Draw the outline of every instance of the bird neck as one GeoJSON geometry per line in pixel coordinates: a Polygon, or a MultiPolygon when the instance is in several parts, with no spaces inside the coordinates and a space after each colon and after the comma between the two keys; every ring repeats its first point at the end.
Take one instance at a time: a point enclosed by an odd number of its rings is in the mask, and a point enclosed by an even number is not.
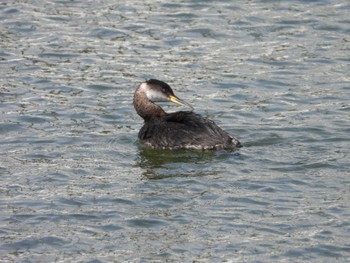
{"type": "Polygon", "coordinates": [[[139,116],[143,118],[145,122],[156,121],[166,115],[165,111],[159,106],[155,104],[147,98],[145,92],[138,90],[137,89],[134,95],[134,99],[133,104],[134,102],[134,107],[139,116]]]}

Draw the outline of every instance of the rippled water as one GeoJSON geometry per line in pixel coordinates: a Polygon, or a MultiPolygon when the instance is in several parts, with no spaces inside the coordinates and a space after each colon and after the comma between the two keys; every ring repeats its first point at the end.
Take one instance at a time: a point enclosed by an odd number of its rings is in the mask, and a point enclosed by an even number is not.
{"type": "MultiPolygon", "coordinates": [[[[193,262],[346,262],[350,256],[350,146],[350,66],[350,5],[348,1],[78,1],[13,1],[0,3],[0,179],[0,262],[193,262]],[[177,95],[193,104],[197,112],[214,119],[222,127],[239,138],[245,147],[236,152],[151,151],[140,149],[136,139],[143,120],[133,110],[132,96],[137,83],[152,77],[166,81],[173,87],[177,95]]],[[[167,111],[179,110],[173,106],[164,106],[167,111]]]]}

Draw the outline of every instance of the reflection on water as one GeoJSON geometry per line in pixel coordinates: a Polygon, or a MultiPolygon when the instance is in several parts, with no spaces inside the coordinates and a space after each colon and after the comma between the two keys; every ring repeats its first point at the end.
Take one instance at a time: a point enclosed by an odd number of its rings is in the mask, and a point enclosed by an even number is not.
{"type": "MultiPolygon", "coordinates": [[[[350,196],[349,165],[349,85],[349,1],[144,1],[1,1],[0,6],[0,262],[191,262],[312,262],[347,261],[349,257],[350,196]],[[138,148],[137,137],[142,121],[133,109],[132,98],[136,85],[148,78],[157,78],[165,81],[194,106],[196,112],[214,119],[225,130],[240,137],[245,147],[235,152],[158,151],[138,148]]],[[[165,111],[173,111],[178,108],[164,106],[165,111]]]]}
{"type": "Polygon", "coordinates": [[[216,171],[211,168],[206,165],[215,162],[221,162],[240,155],[239,152],[227,151],[201,151],[179,150],[174,151],[168,150],[144,149],[140,149],[137,164],[143,171],[143,176],[148,179],[160,179],[174,176],[187,177],[211,175],[219,174],[222,170],[220,169],[216,171]]]}

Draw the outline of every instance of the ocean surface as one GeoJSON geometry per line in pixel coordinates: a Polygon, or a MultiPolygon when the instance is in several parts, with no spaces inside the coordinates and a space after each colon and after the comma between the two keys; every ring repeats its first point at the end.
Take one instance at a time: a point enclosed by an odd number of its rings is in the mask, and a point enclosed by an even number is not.
{"type": "MultiPolygon", "coordinates": [[[[303,262],[350,262],[350,2],[346,0],[332,1],[164,1],[108,1],[108,0],[0,1],[0,262],[303,262]],[[132,104],[133,93],[138,84],[148,78],[157,78],[170,84],[177,96],[192,104],[197,112],[211,119],[228,132],[238,137],[244,147],[236,151],[162,151],[142,149],[137,142],[137,135],[143,121],[136,113],[132,104]]],[[[162,104],[165,111],[185,110],[174,105],[162,104]]]]}

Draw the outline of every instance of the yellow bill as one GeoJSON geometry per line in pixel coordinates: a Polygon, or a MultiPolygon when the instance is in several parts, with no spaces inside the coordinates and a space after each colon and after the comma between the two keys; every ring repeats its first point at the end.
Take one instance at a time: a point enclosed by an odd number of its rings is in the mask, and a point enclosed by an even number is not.
{"type": "Polygon", "coordinates": [[[193,110],[194,109],[191,104],[188,103],[182,100],[175,96],[171,95],[167,98],[169,98],[169,101],[179,105],[190,107],[193,110]]]}

